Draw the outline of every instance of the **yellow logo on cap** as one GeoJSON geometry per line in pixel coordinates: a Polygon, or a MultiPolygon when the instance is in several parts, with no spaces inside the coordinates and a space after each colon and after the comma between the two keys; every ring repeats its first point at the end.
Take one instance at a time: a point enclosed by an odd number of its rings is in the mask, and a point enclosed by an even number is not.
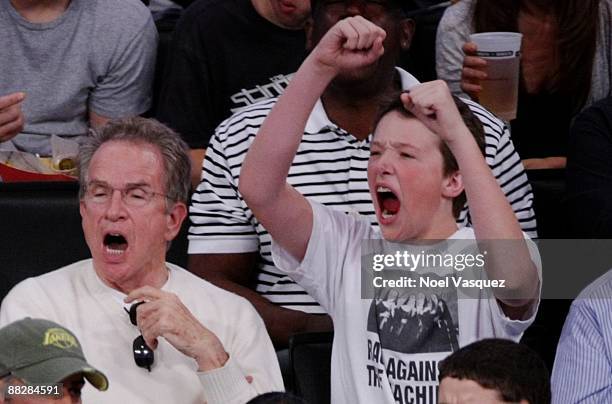
{"type": "Polygon", "coordinates": [[[43,345],[52,345],[57,347],[61,349],[66,349],[74,347],[78,347],[78,344],[76,338],[65,330],[60,328],[51,328],[46,331],[44,336],[43,345]]]}

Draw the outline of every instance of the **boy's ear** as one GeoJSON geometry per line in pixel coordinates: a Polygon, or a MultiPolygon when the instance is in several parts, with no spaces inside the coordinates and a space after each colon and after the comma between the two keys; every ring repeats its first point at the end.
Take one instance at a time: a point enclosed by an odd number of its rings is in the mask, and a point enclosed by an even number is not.
{"type": "Polygon", "coordinates": [[[400,22],[400,46],[403,51],[409,50],[414,35],[415,27],[415,21],[411,19],[402,19],[400,22]]]}
{"type": "Polygon", "coordinates": [[[460,195],[464,190],[463,182],[461,173],[458,171],[453,172],[455,173],[450,174],[443,179],[442,186],[442,195],[450,198],[454,198],[460,195]]]}

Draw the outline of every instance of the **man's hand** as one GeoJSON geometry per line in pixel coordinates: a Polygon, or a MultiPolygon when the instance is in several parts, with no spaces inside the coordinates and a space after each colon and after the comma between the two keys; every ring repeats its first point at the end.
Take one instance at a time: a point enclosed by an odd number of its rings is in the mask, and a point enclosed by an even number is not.
{"type": "Polygon", "coordinates": [[[414,87],[409,92],[401,94],[401,99],[406,109],[415,115],[430,130],[439,136],[442,140],[448,144],[455,142],[467,130],[448,87],[446,83],[441,80],[423,83],[414,87]]]}
{"type": "Polygon", "coordinates": [[[215,334],[202,325],[183,304],[177,295],[148,286],[144,286],[133,291],[125,298],[126,303],[141,301],[146,302],[137,308],[137,324],[146,342],[152,349],[156,349],[158,344],[157,337],[164,337],[171,345],[184,354],[196,360],[200,371],[206,371],[221,367],[225,364],[229,357],[223,346],[215,334]]]}
{"type": "Polygon", "coordinates": [[[313,51],[312,56],[314,62],[320,67],[330,69],[335,75],[344,70],[350,70],[372,64],[384,53],[383,43],[387,32],[359,15],[341,20],[328,31],[313,51]]]}
{"type": "Polygon", "coordinates": [[[16,92],[0,97],[0,142],[4,142],[11,139],[24,129],[23,128],[25,121],[21,108],[21,104],[25,98],[25,93],[21,92],[16,92]]]}
{"type": "Polygon", "coordinates": [[[476,44],[472,42],[466,42],[462,48],[465,54],[461,80],[461,89],[473,99],[477,101],[479,94],[482,90],[481,81],[487,78],[486,68],[487,64],[486,60],[477,56],[476,57],[477,48],[476,44]]]}

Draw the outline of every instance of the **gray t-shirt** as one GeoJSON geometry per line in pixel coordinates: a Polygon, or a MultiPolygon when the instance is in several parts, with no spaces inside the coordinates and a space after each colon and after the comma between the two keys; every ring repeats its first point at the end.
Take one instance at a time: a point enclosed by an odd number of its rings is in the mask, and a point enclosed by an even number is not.
{"type": "Polygon", "coordinates": [[[0,37],[2,41],[0,48],[0,96],[21,90],[27,94],[22,107],[26,122],[23,132],[8,142],[0,143],[0,149],[14,149],[47,155],[51,155],[50,134],[62,135],[78,140],[87,134],[90,110],[101,116],[112,118],[142,114],[150,107],[157,41],[157,33],[149,10],[138,0],[72,0],[64,13],[52,22],[35,24],[24,19],[14,8],[9,0],[0,0],[0,37]]]}

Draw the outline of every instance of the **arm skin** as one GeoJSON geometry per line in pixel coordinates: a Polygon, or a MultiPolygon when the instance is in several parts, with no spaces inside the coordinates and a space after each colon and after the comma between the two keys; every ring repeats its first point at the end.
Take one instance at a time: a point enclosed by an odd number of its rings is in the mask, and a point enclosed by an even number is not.
{"type": "Polygon", "coordinates": [[[307,332],[323,332],[332,330],[331,318],[327,315],[311,314],[284,308],[272,303],[251,288],[253,278],[257,270],[258,252],[250,253],[222,254],[198,254],[189,256],[189,270],[219,287],[240,295],[250,301],[263,319],[272,341],[277,349],[287,347],[289,339],[293,334],[307,332]]]}
{"type": "Polygon", "coordinates": [[[539,286],[539,278],[518,222],[505,196],[502,192],[468,128],[464,124],[457,110],[447,85],[442,81],[435,81],[418,86],[401,96],[405,106],[433,132],[439,135],[446,143],[457,160],[471,213],[476,239],[480,241],[503,240],[484,244],[488,252],[486,269],[489,279],[502,279],[506,281],[506,289],[494,289],[495,296],[502,303],[502,307],[508,316],[515,319],[522,318],[537,297],[539,286]]]}
{"type": "Polygon", "coordinates": [[[297,259],[301,261],[305,254],[313,224],[313,213],[307,200],[285,181],[290,167],[299,146],[306,122],[316,102],[332,79],[341,71],[366,66],[376,61],[384,52],[382,43],[386,35],[382,29],[359,16],[342,20],[328,31],[302,65],[281,97],[266,119],[249,150],[242,166],[239,189],[249,207],[278,244],[297,259]]]}
{"type": "Polygon", "coordinates": [[[97,129],[103,126],[109,121],[111,120],[111,118],[104,116],[98,114],[90,110],[89,115],[89,119],[90,125],[93,129],[97,129]]]}
{"type": "Polygon", "coordinates": [[[201,180],[202,168],[203,162],[205,155],[206,149],[190,149],[189,153],[191,162],[191,177],[192,189],[196,189],[201,180]]]}

